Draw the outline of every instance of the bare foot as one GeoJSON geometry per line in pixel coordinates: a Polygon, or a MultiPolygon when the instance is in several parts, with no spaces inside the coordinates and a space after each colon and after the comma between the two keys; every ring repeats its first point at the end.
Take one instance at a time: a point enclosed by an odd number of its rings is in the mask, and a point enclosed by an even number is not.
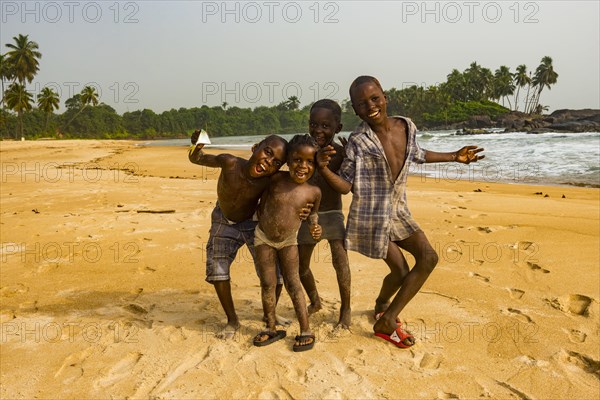
{"type": "Polygon", "coordinates": [[[341,310],[340,312],[340,316],[337,326],[336,324],[336,328],[346,329],[350,329],[349,328],[351,324],[351,311],[352,310],[349,309],[345,310],[341,310]]]}
{"type": "Polygon", "coordinates": [[[234,324],[232,324],[228,323],[223,329],[215,334],[216,337],[220,339],[227,340],[232,339],[235,335],[240,327],[239,321],[238,323],[234,324]]]}
{"type": "Polygon", "coordinates": [[[308,311],[308,314],[311,315],[321,310],[322,308],[322,306],[320,302],[314,302],[316,303],[312,303],[307,307],[308,311]]]}
{"type": "MultiPolygon", "coordinates": [[[[291,325],[292,321],[293,320],[288,319],[276,314],[276,325],[279,325],[284,327],[288,327],[291,325]]],[[[267,318],[265,315],[263,318],[263,322],[267,323],[267,318]]]]}

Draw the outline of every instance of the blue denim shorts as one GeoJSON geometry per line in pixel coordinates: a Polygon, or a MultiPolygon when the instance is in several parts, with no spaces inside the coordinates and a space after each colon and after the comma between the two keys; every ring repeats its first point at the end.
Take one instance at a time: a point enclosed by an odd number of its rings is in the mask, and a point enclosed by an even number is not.
{"type": "MultiPolygon", "coordinates": [[[[206,248],[206,281],[210,283],[218,281],[225,281],[230,280],[230,271],[231,265],[235,260],[239,250],[245,244],[247,247],[247,251],[242,250],[240,256],[242,262],[253,262],[258,277],[260,275],[256,265],[256,255],[254,247],[254,232],[258,222],[250,219],[237,223],[233,223],[224,217],[218,203],[211,214],[211,224],[209,238],[206,248]]],[[[278,279],[278,283],[282,283],[283,281],[279,268],[277,268],[278,279]]]]}

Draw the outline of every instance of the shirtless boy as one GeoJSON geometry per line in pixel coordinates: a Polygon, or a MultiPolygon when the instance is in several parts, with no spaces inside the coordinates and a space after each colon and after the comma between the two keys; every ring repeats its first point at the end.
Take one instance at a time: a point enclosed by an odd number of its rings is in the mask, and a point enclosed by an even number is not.
{"type": "Polygon", "coordinates": [[[306,203],[314,203],[313,211],[309,216],[311,236],[317,241],[321,234],[317,212],[321,198],[321,192],[319,188],[306,183],[314,173],[316,155],[318,146],[314,139],[308,135],[297,135],[289,142],[287,162],[290,172],[280,172],[271,178],[271,183],[261,199],[259,207],[259,222],[255,232],[255,246],[259,271],[263,309],[267,319],[266,330],[258,334],[254,339],[255,346],[264,346],[281,339],[286,335],[285,330],[276,331],[276,298],[275,293],[276,277],[275,260],[279,260],[285,286],[292,300],[300,328],[300,332],[293,347],[293,351],[303,351],[311,349],[315,342],[315,337],[310,331],[307,308],[300,280],[297,236],[301,221],[297,216],[306,203]]]}
{"type": "MultiPolygon", "coordinates": [[[[345,231],[344,216],[342,212],[342,203],[341,194],[335,191],[316,170],[309,183],[318,186],[321,190],[322,196],[318,212],[320,224],[323,228],[321,239],[328,239],[332,263],[335,270],[341,299],[340,314],[337,327],[348,329],[351,323],[350,295],[351,291],[351,277],[347,252],[344,246],[345,231]]],[[[343,147],[333,141],[336,134],[342,130],[341,117],[341,109],[337,102],[327,99],[322,99],[313,104],[310,111],[309,126],[309,133],[317,142],[320,148],[332,146],[336,153],[331,156],[328,167],[332,172],[337,173],[342,163],[344,156],[343,147]]],[[[314,277],[310,268],[311,255],[317,242],[310,236],[308,221],[303,221],[298,236],[300,263],[300,278],[309,298],[311,303],[308,308],[309,315],[318,311],[322,308],[314,277]]]]}
{"type": "MultiPolygon", "coordinates": [[[[232,338],[240,326],[233,302],[230,281],[230,267],[236,256],[238,250],[246,243],[255,261],[254,240],[254,232],[257,222],[253,218],[260,198],[269,184],[272,175],[276,173],[285,162],[287,142],[279,136],[271,135],[260,142],[254,149],[252,155],[248,160],[228,154],[209,155],[202,151],[203,145],[197,145],[189,154],[189,158],[192,163],[221,169],[217,186],[218,200],[211,216],[211,225],[209,239],[207,245],[206,280],[213,285],[227,317],[227,326],[215,336],[221,338],[232,338]]],[[[281,292],[282,284],[278,283],[276,288],[277,294],[281,292]]],[[[199,130],[192,137],[192,144],[198,138],[199,130]]]]}

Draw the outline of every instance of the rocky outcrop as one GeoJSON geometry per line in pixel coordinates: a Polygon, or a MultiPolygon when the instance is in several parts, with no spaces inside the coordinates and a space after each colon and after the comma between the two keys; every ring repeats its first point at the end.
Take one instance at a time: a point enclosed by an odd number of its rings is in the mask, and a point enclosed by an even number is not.
{"type": "Polygon", "coordinates": [[[600,131],[600,110],[592,109],[573,110],[565,109],[563,110],[557,110],[547,116],[538,115],[534,116],[522,113],[512,112],[499,118],[497,122],[499,127],[506,127],[505,132],[514,132],[516,131],[532,133],[559,132],[596,132],[600,131]]]}

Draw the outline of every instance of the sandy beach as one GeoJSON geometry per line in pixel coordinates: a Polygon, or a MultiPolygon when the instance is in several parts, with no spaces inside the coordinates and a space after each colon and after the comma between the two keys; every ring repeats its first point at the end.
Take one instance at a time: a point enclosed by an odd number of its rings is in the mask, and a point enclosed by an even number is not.
{"type": "MultiPolygon", "coordinates": [[[[408,196],[412,213],[440,255],[440,262],[421,291],[400,316],[418,340],[411,349],[402,350],[372,335],[374,301],[387,267],[381,262],[350,252],[353,324],[350,331],[335,331],[340,297],[326,242],[318,245],[312,265],[325,308],[310,318],[317,341],[314,350],[294,354],[291,349],[298,327],[291,302],[285,292],[277,312],[294,321],[285,339],[261,349],[252,345],[252,338],[262,327],[259,282],[248,250],[241,251],[232,268],[232,291],[242,327],[234,339],[226,341],[214,337],[226,321],[212,286],[204,281],[205,248],[219,170],[190,164],[184,147],[141,147],[130,141],[71,141],[0,142],[1,175],[0,364],[0,398],[9,399],[153,398],[158,399],[447,399],[451,398],[600,399],[600,190],[574,187],[511,185],[486,182],[452,181],[413,176],[409,179],[408,196]]],[[[344,196],[345,213],[352,197],[344,196]]]]}

